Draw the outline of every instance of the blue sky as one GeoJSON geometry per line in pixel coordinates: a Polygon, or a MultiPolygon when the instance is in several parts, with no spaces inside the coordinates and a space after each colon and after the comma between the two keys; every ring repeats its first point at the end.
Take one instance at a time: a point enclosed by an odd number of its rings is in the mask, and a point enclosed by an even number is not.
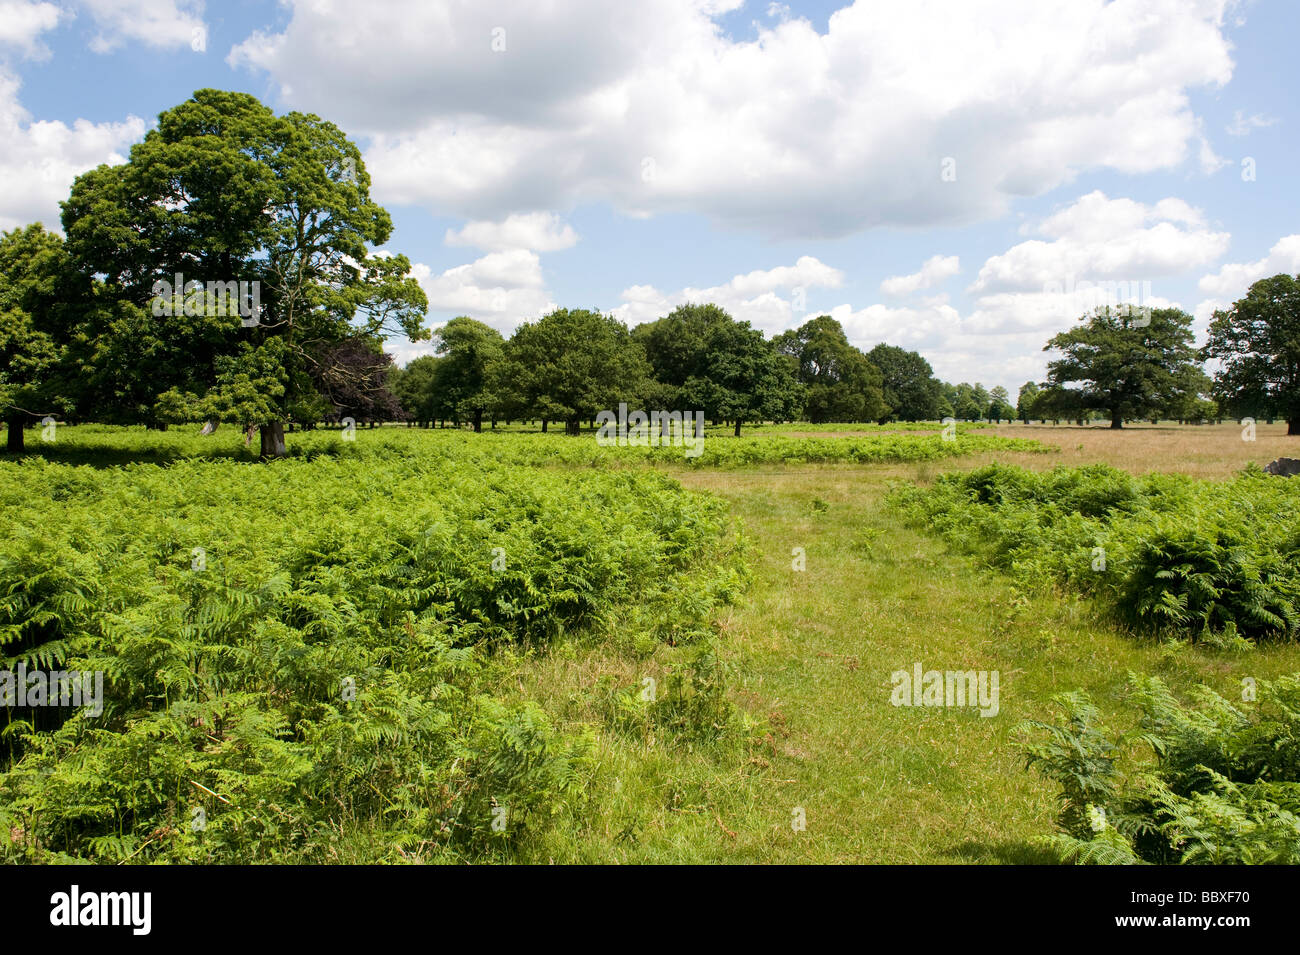
{"type": "MultiPolygon", "coordinates": [[[[61,3],[0,0],[0,122],[5,126],[0,226],[57,221],[57,205],[78,171],[122,159],[160,113],[205,86],[248,91],[278,111],[309,110],[337,123],[363,147],[375,197],[395,215],[390,249],[408,254],[431,299],[430,323],[467,313],[506,331],[556,305],[610,309],[631,324],[655,318],[683,301],[715,301],[770,334],[830,312],[864,349],[882,340],[921,351],[944,379],[1016,387],[1044,374],[1043,342],[1106,296],[1155,305],[1177,304],[1204,322],[1261,276],[1300,271],[1294,48],[1300,5],[1284,0],[935,0],[808,4],[723,0],[574,0],[547,5],[470,0],[364,4],[91,0],[61,3]]],[[[391,342],[401,361],[428,348],[391,342]]]]}

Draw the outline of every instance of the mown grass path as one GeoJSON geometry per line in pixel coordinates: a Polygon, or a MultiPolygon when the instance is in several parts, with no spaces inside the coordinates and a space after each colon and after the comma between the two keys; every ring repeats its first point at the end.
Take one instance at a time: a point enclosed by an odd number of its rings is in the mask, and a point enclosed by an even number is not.
{"type": "Polygon", "coordinates": [[[1242,676],[1269,677],[1300,668],[1295,646],[1235,655],[1138,640],[1097,619],[1090,607],[1050,595],[1019,595],[1006,579],[946,550],[943,544],[903,526],[882,504],[890,478],[927,477],[926,471],[901,468],[800,468],[773,472],[684,474],[682,483],[726,497],[754,540],[756,580],[747,600],[722,620],[740,671],[736,697],[753,713],[767,718],[774,731],[764,772],[747,777],[753,799],[721,817],[711,851],[691,853],[721,860],[920,863],[1045,861],[1032,840],[1050,831],[1056,793],[1024,770],[1014,730],[1022,720],[1047,715],[1050,695],[1073,688],[1088,691],[1108,714],[1117,710],[1127,670],[1160,674],[1177,688],[1204,681],[1226,695],[1236,693],[1242,676]],[[919,662],[928,670],[997,670],[1000,674],[999,713],[984,719],[975,708],[896,707],[890,704],[891,673],[919,662]],[[796,806],[805,810],[807,828],[797,833],[790,823],[796,806]],[[792,550],[800,546],[806,553],[806,570],[792,569],[792,550]]]}

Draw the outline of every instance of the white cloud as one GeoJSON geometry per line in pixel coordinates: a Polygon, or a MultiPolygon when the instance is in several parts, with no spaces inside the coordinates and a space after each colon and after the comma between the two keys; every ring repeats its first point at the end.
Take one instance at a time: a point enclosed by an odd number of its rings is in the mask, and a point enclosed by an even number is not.
{"type": "Polygon", "coordinates": [[[1179,274],[1217,260],[1228,249],[1230,234],[1211,231],[1200,212],[1180,199],[1168,198],[1149,206],[1127,198],[1111,199],[1095,190],[1025,231],[1047,236],[1050,240],[1034,239],[1018,244],[1002,254],[987,259],[971,288],[977,292],[1062,288],[1080,281],[1126,280],[1140,283],[1179,274]]]}
{"type": "Polygon", "coordinates": [[[130,145],[143,136],[146,126],[142,119],[131,115],[119,123],[94,123],[79,119],[70,126],[59,121],[34,121],[18,101],[19,79],[0,70],[0,140],[6,144],[0,155],[0,179],[6,186],[0,193],[0,228],[10,229],[41,220],[50,230],[59,231],[60,217],[59,202],[67,197],[76,176],[102,163],[117,164],[126,160],[130,145]]]}
{"type": "Polygon", "coordinates": [[[345,5],[290,0],[291,17],[280,32],[256,32],[232,51],[229,63],[267,72],[288,105],[325,114],[352,133],[373,136],[367,159],[381,202],[420,204],[476,220],[499,220],[519,209],[568,208],[581,201],[608,201],[629,215],[693,210],[732,226],[780,236],[837,236],[878,224],[959,224],[1003,213],[1014,197],[1044,193],[1093,168],[1140,174],[1196,160],[1203,139],[1188,91],[1226,84],[1234,69],[1222,21],[1229,0],[916,0],[907,4],[857,3],[833,13],[823,36],[805,19],[772,18],[751,42],[731,40],[710,18],[721,6],[694,0],[572,0],[532,7],[502,0],[373,1],[362,18],[345,5]],[[956,159],[956,180],[940,180],[942,158],[956,159]],[[493,52],[494,27],[505,47],[493,52]]]}
{"type": "Polygon", "coordinates": [[[811,256],[802,256],[792,265],[737,275],[725,284],[702,289],[689,287],[666,294],[649,285],[632,286],[622,292],[623,303],[611,311],[629,326],[659,319],[679,305],[689,303],[709,303],[718,305],[737,320],[746,321],[770,335],[788,328],[796,317],[795,311],[804,309],[807,289],[839,287],[843,281],[843,273],[811,256]],[[776,294],[783,290],[791,292],[789,298],[776,294]]]}
{"type": "Polygon", "coordinates": [[[149,46],[167,49],[187,47],[201,51],[206,48],[207,27],[203,19],[204,0],[80,0],[80,4],[91,16],[100,31],[91,43],[91,49],[100,53],[112,52],[129,39],[149,46]]]}
{"type": "Polygon", "coordinates": [[[1201,292],[1228,301],[1236,300],[1245,294],[1251,284],[1259,279],[1282,273],[1300,274],[1300,234],[1293,234],[1279,239],[1266,256],[1256,262],[1226,264],[1216,273],[1206,275],[1199,280],[1198,287],[1201,292]]]}
{"type": "Polygon", "coordinates": [[[1261,114],[1253,114],[1247,117],[1243,110],[1235,110],[1234,119],[1226,128],[1228,134],[1235,137],[1247,136],[1254,128],[1265,128],[1273,125],[1278,121],[1274,118],[1265,116],[1261,114]]]}
{"type": "MultiPolygon", "coordinates": [[[[470,263],[451,268],[436,275],[426,263],[412,263],[412,273],[427,294],[430,311],[468,315],[485,323],[507,336],[520,322],[533,320],[558,307],[546,289],[539,258],[536,253],[521,248],[489,253],[470,263]]],[[[416,357],[434,354],[434,344],[430,341],[414,343],[402,337],[394,337],[386,343],[385,350],[394,356],[395,363],[402,367],[416,357]]]]}
{"type": "MultiPolygon", "coordinates": [[[[1049,356],[1042,350],[1049,337],[1070,327],[1086,312],[1100,304],[1135,304],[1155,308],[1183,306],[1176,300],[1158,294],[1158,279],[1179,276],[1222,256],[1231,237],[1212,231],[1201,210],[1174,196],[1149,204],[1092,192],[1021,228],[1021,234],[1034,237],[986,260],[970,290],[977,294],[970,310],[960,314],[943,296],[926,297],[919,305],[895,308],[881,303],[855,309],[846,303],[829,312],[844,325],[851,342],[867,350],[882,341],[919,351],[931,361],[937,375],[946,380],[1002,384],[1013,390],[1026,380],[1042,381],[1049,356]]],[[[890,278],[881,286],[884,292],[907,292],[922,285],[924,275],[937,271],[944,258],[935,255],[915,275],[890,278]]],[[[955,274],[956,262],[941,271],[955,274]]]]}
{"type": "Polygon", "coordinates": [[[890,277],[881,282],[881,290],[887,294],[897,296],[906,295],[923,288],[929,288],[960,272],[959,257],[936,255],[925,261],[918,272],[907,275],[890,277]]]}
{"type": "Polygon", "coordinates": [[[489,251],[523,249],[541,252],[562,250],[574,246],[580,237],[554,213],[534,212],[523,214],[515,214],[500,222],[480,221],[470,222],[459,230],[446,230],[445,243],[452,246],[469,246],[489,251]]]}
{"type": "Polygon", "coordinates": [[[34,59],[45,59],[50,52],[38,39],[41,34],[54,28],[64,13],[55,4],[44,2],[30,2],[26,0],[0,0],[0,47],[12,47],[21,50],[24,56],[34,59]]]}
{"type": "Polygon", "coordinates": [[[538,256],[529,250],[510,250],[490,253],[468,264],[455,267],[436,275],[423,263],[414,263],[411,270],[428,295],[430,310],[467,314],[507,331],[520,321],[534,318],[553,306],[547,293],[538,256]]]}

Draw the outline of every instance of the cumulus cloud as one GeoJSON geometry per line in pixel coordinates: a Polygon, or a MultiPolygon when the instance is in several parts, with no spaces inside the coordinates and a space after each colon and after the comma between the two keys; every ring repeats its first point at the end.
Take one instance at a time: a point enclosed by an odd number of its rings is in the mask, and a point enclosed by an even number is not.
{"type": "Polygon", "coordinates": [[[843,273],[811,256],[802,256],[791,266],[784,266],[737,275],[724,284],[703,289],[689,287],[668,294],[648,285],[637,285],[624,290],[622,294],[623,303],[611,311],[627,324],[633,326],[662,317],[679,305],[690,303],[715,303],[738,320],[746,321],[770,335],[788,328],[799,312],[806,308],[807,289],[839,287],[843,281],[843,273]],[[790,293],[788,297],[781,295],[782,290],[790,293]]]}
{"type": "MultiPolygon", "coordinates": [[[[1183,307],[1177,300],[1159,294],[1159,279],[1182,275],[1223,255],[1231,236],[1213,231],[1201,210],[1174,196],[1149,204],[1093,192],[1065,205],[1040,220],[1023,225],[1021,234],[1034,237],[986,260],[970,290],[975,296],[970,308],[960,312],[942,295],[924,298],[919,304],[897,307],[878,303],[857,309],[847,303],[830,310],[856,346],[867,349],[883,341],[922,352],[941,378],[1013,385],[1044,378],[1048,357],[1042,347],[1051,336],[1072,326],[1084,313],[1101,304],[1134,304],[1153,308],[1183,307]]],[[[935,255],[916,274],[889,278],[881,286],[886,293],[906,293],[927,285],[926,275],[955,274],[958,264],[935,255]]],[[[1285,239],[1271,257],[1270,267],[1290,260],[1285,239]]],[[[1202,281],[1202,291],[1212,292],[1208,278],[1202,281]]],[[[1248,268],[1256,272],[1267,269],[1257,262],[1248,268]]]]}
{"type": "Polygon", "coordinates": [[[49,49],[38,40],[41,34],[54,28],[64,14],[55,4],[44,2],[30,2],[26,0],[0,0],[0,49],[18,49],[24,57],[35,59],[43,59],[49,56],[49,49]]]}
{"type": "Polygon", "coordinates": [[[490,253],[472,262],[435,274],[426,264],[414,263],[411,270],[428,296],[430,310],[472,315],[501,330],[509,330],[521,321],[536,317],[553,305],[546,290],[539,259],[535,252],[517,249],[490,253]]]}
{"type": "Polygon", "coordinates": [[[918,272],[907,275],[890,277],[881,282],[881,290],[887,294],[897,296],[907,295],[923,288],[929,288],[960,272],[959,257],[936,255],[925,261],[918,272]]]}
{"type": "Polygon", "coordinates": [[[516,249],[524,249],[540,252],[564,250],[578,243],[578,234],[554,213],[534,212],[512,215],[500,222],[474,221],[457,230],[448,229],[445,235],[445,244],[453,246],[469,246],[488,251],[502,251],[516,249]]]}
{"type": "Polygon", "coordinates": [[[80,6],[88,12],[99,31],[91,43],[91,50],[102,53],[112,52],[129,40],[164,49],[187,47],[200,51],[206,49],[207,27],[203,19],[203,0],[80,0],[80,6]]]}
{"type": "Polygon", "coordinates": [[[117,164],[126,160],[130,145],[143,136],[146,126],[142,119],[131,115],[119,123],[94,123],[80,119],[70,125],[57,121],[35,121],[18,100],[20,84],[16,77],[0,70],[0,138],[6,145],[0,156],[0,179],[6,186],[0,193],[0,228],[11,229],[35,221],[42,221],[48,229],[58,231],[60,219],[59,202],[66,198],[77,175],[102,163],[117,164]]]}
{"type": "Polygon", "coordinates": [[[1062,288],[1080,281],[1126,280],[1147,282],[1211,263],[1223,255],[1231,241],[1228,233],[1211,231],[1200,211],[1179,199],[1167,198],[1150,206],[1127,198],[1112,199],[1095,190],[1037,224],[1023,230],[1048,237],[1024,242],[986,260],[971,288],[977,292],[1062,288]]]}
{"type": "Polygon", "coordinates": [[[1260,279],[1281,273],[1300,274],[1300,234],[1293,234],[1279,239],[1266,256],[1255,262],[1225,264],[1217,273],[1206,275],[1199,280],[1198,287],[1202,293],[1226,300],[1234,300],[1244,295],[1252,283],[1260,279]]]}
{"type": "Polygon", "coordinates": [[[740,42],[722,32],[713,18],[726,4],[687,0],[576,0],[533,7],[501,0],[443,0],[421,4],[375,0],[359,18],[345,5],[289,0],[290,15],[283,29],[255,33],[231,51],[230,64],[267,73],[288,106],[315,110],[372,139],[366,157],[380,201],[419,204],[475,220],[499,220],[520,209],[567,208],[584,201],[606,201],[635,216],[689,210],[728,225],[782,237],[843,235],[874,225],[960,224],[1003,213],[1014,197],[1041,194],[1090,169],[1143,173],[1197,161],[1217,162],[1189,102],[1188,91],[1225,84],[1234,69],[1222,19],[1230,0],[917,0],[907,4],[857,3],[834,12],[823,35],[806,19],[778,16],[756,24],[757,38],[740,42]]]}

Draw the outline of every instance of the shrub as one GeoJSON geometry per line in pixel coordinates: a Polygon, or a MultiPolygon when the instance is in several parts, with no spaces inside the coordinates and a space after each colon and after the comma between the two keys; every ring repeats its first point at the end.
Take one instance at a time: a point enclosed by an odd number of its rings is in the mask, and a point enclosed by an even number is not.
{"type": "Polygon", "coordinates": [[[1081,468],[1058,468],[1040,475],[1014,466],[993,465],[968,472],[941,476],[931,488],[897,487],[888,500],[913,523],[936,532],[956,547],[978,555],[1026,585],[1053,583],[1098,596],[1125,623],[1139,628],[1200,639],[1295,637],[1300,627],[1300,484],[1250,474],[1222,483],[1154,475],[1138,479],[1104,465],[1081,468]]]}
{"type": "Polygon", "coordinates": [[[1160,679],[1130,676],[1130,699],[1140,715],[1136,728],[1118,736],[1099,724],[1097,711],[1082,694],[1069,694],[1057,698],[1066,718],[1064,723],[1028,722],[1023,729],[1040,737],[1026,745],[1027,765],[1061,787],[1060,833],[1048,840],[1064,860],[1085,863],[1300,864],[1300,675],[1257,684],[1258,702],[1236,706],[1204,687],[1191,705],[1178,701],[1160,679]]]}

